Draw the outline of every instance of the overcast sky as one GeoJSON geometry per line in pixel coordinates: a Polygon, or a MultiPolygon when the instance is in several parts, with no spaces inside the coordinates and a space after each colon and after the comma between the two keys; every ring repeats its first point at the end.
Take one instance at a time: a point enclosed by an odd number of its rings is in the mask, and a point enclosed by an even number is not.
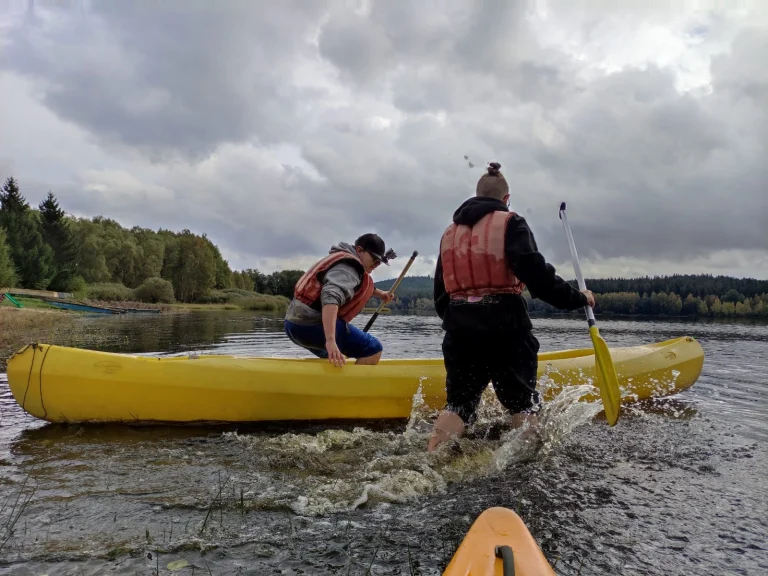
{"type": "Polygon", "coordinates": [[[768,2],[710,3],[719,10],[685,12],[664,2],[358,1],[198,2],[0,0],[0,178],[15,177],[31,204],[53,191],[66,211],[77,216],[106,215],[126,225],[206,232],[235,269],[305,268],[336,242],[375,230],[399,253],[391,268],[375,272],[376,279],[396,276],[414,248],[421,252],[412,274],[432,274],[440,237],[458,204],[474,194],[475,183],[489,161],[499,161],[510,184],[512,209],[527,216],[542,252],[565,278],[574,275],[557,207],[567,200],[569,217],[586,276],[707,273],[768,278],[768,2]]]}

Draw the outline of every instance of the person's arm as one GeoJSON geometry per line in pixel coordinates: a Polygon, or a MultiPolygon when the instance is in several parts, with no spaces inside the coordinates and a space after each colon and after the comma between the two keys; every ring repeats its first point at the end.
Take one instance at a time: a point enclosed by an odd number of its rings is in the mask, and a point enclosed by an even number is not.
{"type": "Polygon", "coordinates": [[[590,300],[586,294],[582,293],[556,274],[555,268],[545,260],[544,256],[539,252],[533,234],[524,218],[518,215],[514,215],[510,219],[507,227],[505,239],[505,251],[509,264],[517,278],[525,284],[533,298],[537,298],[557,308],[567,310],[574,310],[591,304],[590,300]]]}
{"type": "Polygon", "coordinates": [[[352,298],[361,280],[360,276],[356,269],[349,265],[342,262],[331,267],[326,273],[323,279],[323,287],[321,291],[322,321],[329,361],[336,366],[340,366],[346,363],[344,356],[340,351],[336,342],[336,325],[339,308],[352,298]]]}
{"type": "Polygon", "coordinates": [[[446,292],[443,277],[441,256],[438,255],[435,272],[434,280],[433,297],[437,314],[442,320],[448,305],[448,296],[446,292]]]}
{"type": "Polygon", "coordinates": [[[346,364],[346,360],[338,347],[336,340],[336,323],[339,307],[335,304],[322,305],[322,322],[324,331],[326,348],[329,361],[336,366],[340,366],[346,364]]]}

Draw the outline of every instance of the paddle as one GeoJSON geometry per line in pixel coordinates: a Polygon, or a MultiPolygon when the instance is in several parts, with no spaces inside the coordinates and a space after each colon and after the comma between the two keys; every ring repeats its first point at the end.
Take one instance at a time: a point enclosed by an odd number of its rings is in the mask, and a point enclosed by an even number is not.
{"type": "MultiPolygon", "coordinates": [[[[392,295],[402,280],[418,254],[418,251],[414,251],[410,259],[409,259],[400,275],[389,291],[392,295]]],[[[382,301],[376,311],[366,325],[363,331],[367,332],[370,328],[378,316],[384,305],[384,301],[382,301]]]]}
{"type": "MultiPolygon", "coordinates": [[[[612,427],[618,421],[620,409],[620,394],[617,377],[607,344],[600,335],[595,320],[592,308],[589,304],[585,307],[592,342],[595,349],[596,377],[608,423],[612,427]]],[[[562,202],[560,206],[560,219],[562,219],[568,242],[580,291],[586,290],[586,286],[582,276],[575,245],[566,214],[566,203],[562,202]]]]}

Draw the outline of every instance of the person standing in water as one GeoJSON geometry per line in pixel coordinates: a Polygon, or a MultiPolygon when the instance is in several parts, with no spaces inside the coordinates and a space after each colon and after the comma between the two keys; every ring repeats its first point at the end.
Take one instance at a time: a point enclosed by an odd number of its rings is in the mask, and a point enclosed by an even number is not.
{"type": "Polygon", "coordinates": [[[446,373],[447,404],[435,422],[427,448],[430,453],[440,444],[464,433],[465,427],[474,421],[481,396],[488,383],[492,381],[498,400],[512,414],[512,426],[521,426],[526,420],[537,425],[540,399],[536,389],[539,343],[533,334],[526,301],[521,292],[527,287],[531,295],[560,309],[573,310],[589,305],[595,307],[591,291],[578,291],[561,278],[538,250],[533,234],[524,218],[508,209],[510,196],[508,184],[500,170],[500,164],[493,162],[477,183],[476,196],[459,205],[441,239],[434,281],[435,306],[445,331],[442,348],[446,373]]]}

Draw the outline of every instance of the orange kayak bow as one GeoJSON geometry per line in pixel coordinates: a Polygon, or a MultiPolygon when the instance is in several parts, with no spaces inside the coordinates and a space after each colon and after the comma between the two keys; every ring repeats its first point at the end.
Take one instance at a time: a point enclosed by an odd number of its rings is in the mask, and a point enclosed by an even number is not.
{"type": "Polygon", "coordinates": [[[470,528],[442,576],[557,576],[522,519],[514,511],[501,507],[492,507],[481,513],[470,528]]]}

